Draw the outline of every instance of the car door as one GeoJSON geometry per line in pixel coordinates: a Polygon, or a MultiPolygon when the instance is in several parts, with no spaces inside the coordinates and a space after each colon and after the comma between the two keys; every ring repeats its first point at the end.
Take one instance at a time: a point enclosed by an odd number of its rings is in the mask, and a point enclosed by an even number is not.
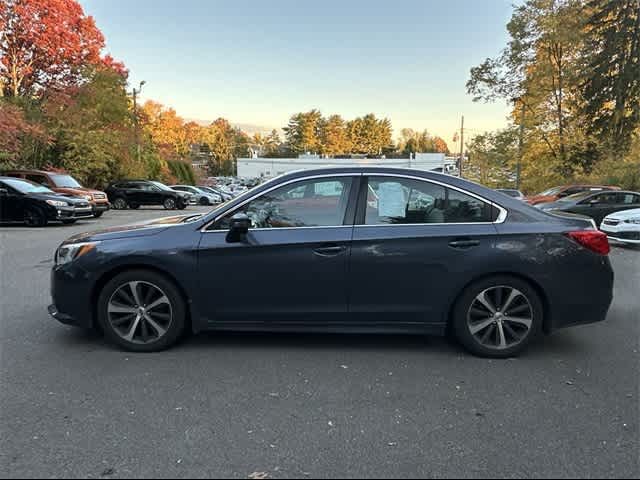
{"type": "Polygon", "coordinates": [[[229,322],[237,325],[263,323],[271,326],[282,325],[304,327],[342,321],[347,311],[347,265],[353,229],[353,208],[349,209],[349,205],[355,206],[353,177],[349,175],[332,175],[324,177],[293,180],[282,185],[273,187],[224,214],[203,232],[199,250],[200,302],[200,309],[209,322],[219,326],[229,322]],[[243,212],[251,218],[252,226],[242,242],[229,242],[227,238],[231,216],[243,212]]]}
{"type": "Polygon", "coordinates": [[[4,192],[0,193],[0,221],[5,222],[22,221],[24,217],[24,204],[25,200],[23,195],[4,183],[0,181],[0,189],[4,190],[4,192]]]}
{"type": "Polygon", "coordinates": [[[474,270],[486,262],[495,241],[496,230],[493,223],[500,213],[494,205],[475,196],[439,183],[417,178],[391,175],[366,177],[366,189],[361,190],[350,258],[350,314],[354,323],[401,329],[410,325],[442,324],[442,305],[448,305],[452,294],[459,291],[466,278],[473,278],[474,270]]]}

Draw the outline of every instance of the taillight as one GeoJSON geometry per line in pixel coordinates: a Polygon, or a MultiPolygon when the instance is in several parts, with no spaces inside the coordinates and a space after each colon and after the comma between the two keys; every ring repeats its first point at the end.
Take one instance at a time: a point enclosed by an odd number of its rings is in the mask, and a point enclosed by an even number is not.
{"type": "Polygon", "coordinates": [[[581,231],[568,232],[566,235],[584,247],[596,253],[603,255],[608,255],[610,252],[610,246],[607,235],[601,231],[593,230],[585,230],[581,231]]]}

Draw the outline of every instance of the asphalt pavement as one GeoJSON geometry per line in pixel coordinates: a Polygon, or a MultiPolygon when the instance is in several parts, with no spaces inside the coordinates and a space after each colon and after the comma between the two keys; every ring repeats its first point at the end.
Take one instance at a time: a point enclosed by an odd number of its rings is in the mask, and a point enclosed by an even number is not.
{"type": "Polygon", "coordinates": [[[78,232],[171,214],[160,209],[108,213],[99,221],[82,222],[72,227],[53,226],[42,229],[0,226],[0,477],[78,477],[101,478],[138,477],[328,478],[347,477],[593,477],[640,478],[640,344],[640,249],[615,247],[611,255],[616,273],[615,301],[606,322],[563,331],[542,339],[520,358],[504,361],[473,358],[445,339],[415,336],[206,334],[189,339],[176,348],[160,354],[137,355],[118,351],[95,335],[58,324],[48,316],[49,276],[54,250],[62,240],[78,232]]]}

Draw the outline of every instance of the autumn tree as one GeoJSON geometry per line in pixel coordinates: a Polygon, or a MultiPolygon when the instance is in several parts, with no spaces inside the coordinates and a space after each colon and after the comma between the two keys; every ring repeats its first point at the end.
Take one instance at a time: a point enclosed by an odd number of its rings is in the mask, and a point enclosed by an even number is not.
{"type": "Polygon", "coordinates": [[[104,64],[121,70],[122,66],[109,57],[101,59],[101,51],[104,47],[104,38],[91,16],[86,16],[80,4],[74,0],[1,0],[0,5],[0,85],[2,94],[15,97],[40,95],[49,88],[62,89],[80,83],[86,67],[104,64]]]}
{"type": "Polygon", "coordinates": [[[471,77],[467,84],[467,90],[477,100],[493,101],[500,98],[510,103],[516,101],[513,115],[517,122],[521,122],[520,106],[525,105],[527,127],[536,129],[543,142],[547,155],[552,157],[565,175],[571,175],[573,170],[570,140],[579,128],[579,99],[580,67],[584,50],[584,28],[586,16],[582,0],[528,0],[516,8],[507,28],[511,38],[507,46],[497,58],[487,60],[471,70],[471,77]]]}
{"type": "Polygon", "coordinates": [[[49,140],[42,125],[36,123],[32,123],[27,120],[22,109],[5,101],[0,100],[0,165],[8,166],[18,159],[28,141],[45,143],[49,140]]]}
{"type": "Polygon", "coordinates": [[[148,134],[164,158],[168,160],[183,159],[189,155],[190,151],[190,147],[199,134],[197,129],[191,124],[187,127],[183,119],[177,115],[176,111],[170,108],[167,108],[156,102],[149,100],[142,107],[144,131],[148,134]]]}

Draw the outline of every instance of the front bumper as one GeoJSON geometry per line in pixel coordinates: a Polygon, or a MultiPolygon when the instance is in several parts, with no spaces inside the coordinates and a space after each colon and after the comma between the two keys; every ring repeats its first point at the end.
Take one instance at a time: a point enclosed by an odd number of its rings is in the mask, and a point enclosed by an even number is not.
{"type": "Polygon", "coordinates": [[[51,292],[52,303],[48,308],[49,314],[61,323],[89,329],[93,327],[93,315],[91,297],[92,287],[95,281],[89,273],[72,265],[65,265],[61,266],[54,266],[51,272],[51,292]]]}
{"type": "Polygon", "coordinates": [[[92,205],[92,212],[94,213],[101,212],[105,212],[110,210],[110,206],[108,202],[104,202],[106,203],[97,203],[92,205]]]}
{"type": "Polygon", "coordinates": [[[84,207],[80,208],[70,207],[55,207],[55,212],[53,216],[53,220],[60,220],[58,221],[88,218],[93,217],[93,211],[92,207],[84,207]]]}
{"type": "Polygon", "coordinates": [[[620,223],[618,226],[603,225],[600,230],[608,236],[610,240],[629,244],[640,245],[640,228],[631,224],[620,223]]]}

